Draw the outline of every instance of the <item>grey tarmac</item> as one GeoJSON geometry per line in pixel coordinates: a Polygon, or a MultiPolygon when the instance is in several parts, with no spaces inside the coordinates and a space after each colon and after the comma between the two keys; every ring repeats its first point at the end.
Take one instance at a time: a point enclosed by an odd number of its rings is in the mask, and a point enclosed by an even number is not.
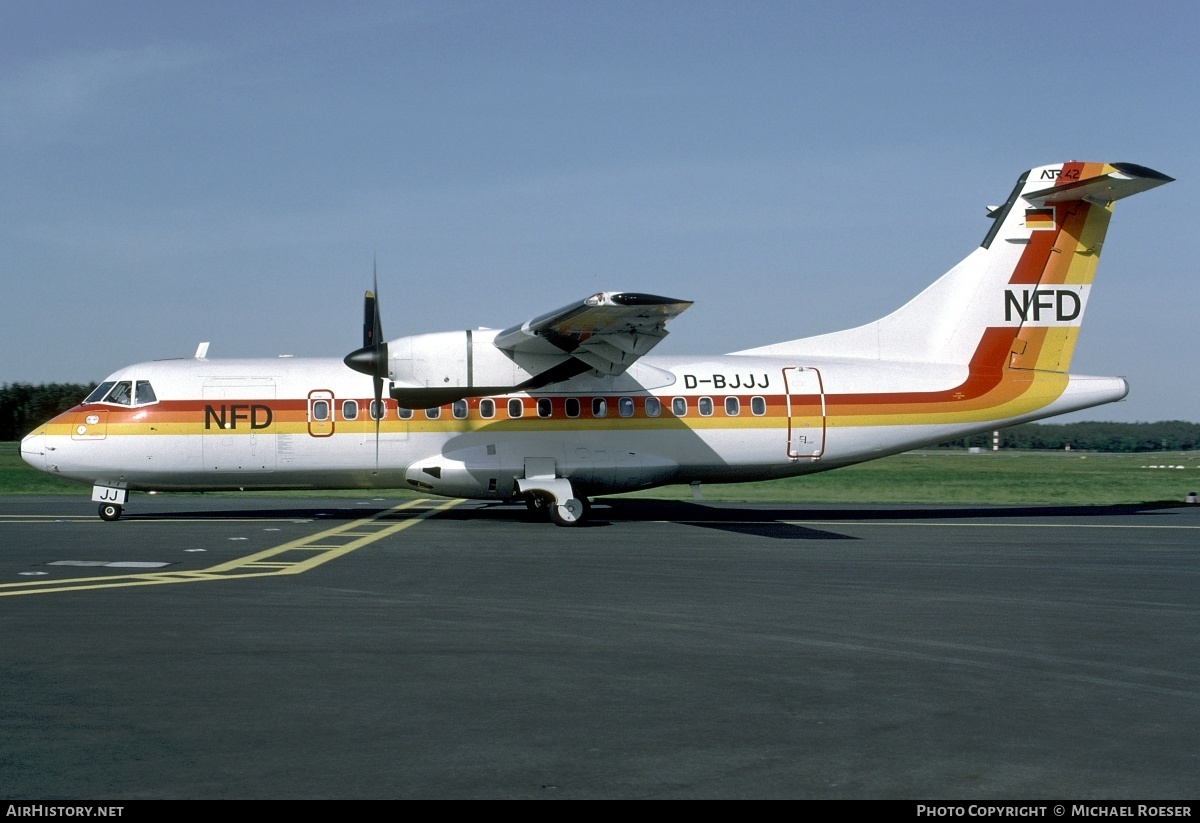
{"type": "Polygon", "coordinates": [[[6,799],[265,798],[635,798],[1194,799],[1200,763],[1200,506],[1060,507],[853,506],[677,503],[615,498],[598,501],[588,526],[564,529],[536,520],[521,507],[397,499],[135,496],[121,521],[104,524],[83,492],[79,497],[0,497],[0,713],[0,792],[6,799]]]}

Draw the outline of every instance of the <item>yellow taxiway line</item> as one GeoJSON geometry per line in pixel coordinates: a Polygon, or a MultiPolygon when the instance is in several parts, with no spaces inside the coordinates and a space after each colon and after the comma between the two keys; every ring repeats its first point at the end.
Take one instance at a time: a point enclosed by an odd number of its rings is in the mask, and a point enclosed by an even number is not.
{"type": "Polygon", "coordinates": [[[451,500],[418,511],[411,517],[395,522],[388,520],[394,515],[431,502],[422,498],[408,501],[370,517],[357,520],[258,552],[201,570],[164,572],[0,584],[0,597],[44,593],[236,579],[303,573],[412,526],[421,521],[455,506],[462,500],[451,500]]]}

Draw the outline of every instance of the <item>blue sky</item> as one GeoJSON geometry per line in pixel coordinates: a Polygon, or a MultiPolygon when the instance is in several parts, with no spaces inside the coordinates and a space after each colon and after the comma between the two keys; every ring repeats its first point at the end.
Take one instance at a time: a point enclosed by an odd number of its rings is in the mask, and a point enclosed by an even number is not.
{"type": "Polygon", "coordinates": [[[130,362],[192,354],[200,341],[211,341],[210,356],[344,355],[361,342],[361,299],[377,255],[385,336],[480,326],[505,327],[601,290],[637,290],[693,300],[659,353],[719,353],[848,327],[875,319],[905,302],[977,246],[988,226],[984,206],[1003,201],[1022,170],[1068,159],[1143,163],[1178,181],[1118,204],[1071,370],[1128,377],[1130,399],[1067,419],[1200,420],[1194,239],[1200,215],[1199,5],[1191,3],[440,2],[303,3],[9,2],[0,5],[0,260],[6,307],[0,326],[0,382],[93,381],[130,362]]]}

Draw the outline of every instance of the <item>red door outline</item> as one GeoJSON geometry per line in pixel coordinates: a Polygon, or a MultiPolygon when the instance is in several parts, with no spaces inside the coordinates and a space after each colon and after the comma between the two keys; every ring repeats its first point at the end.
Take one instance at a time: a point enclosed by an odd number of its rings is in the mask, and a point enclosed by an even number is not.
{"type": "Polygon", "coordinates": [[[330,437],[334,432],[334,395],[332,391],[326,390],[314,390],[309,392],[308,397],[307,411],[308,431],[312,437],[330,437]],[[324,401],[327,406],[327,416],[321,420],[316,419],[314,412],[314,406],[317,401],[324,401]]]}
{"type": "Polygon", "coordinates": [[[823,383],[819,370],[805,367],[785,367],[783,371],[788,417],[788,430],[787,451],[788,457],[794,459],[807,458],[815,460],[823,456],[826,430],[826,413],[823,383]]]}

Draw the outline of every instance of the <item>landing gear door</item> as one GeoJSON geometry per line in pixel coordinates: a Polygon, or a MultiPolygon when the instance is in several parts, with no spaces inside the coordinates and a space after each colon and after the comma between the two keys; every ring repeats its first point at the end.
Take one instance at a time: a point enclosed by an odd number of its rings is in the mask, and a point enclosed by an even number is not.
{"type": "Polygon", "coordinates": [[[783,371],[787,400],[788,430],[787,454],[790,459],[819,459],[824,452],[825,425],[825,402],[821,375],[817,369],[803,367],[787,367],[783,371]]]}

